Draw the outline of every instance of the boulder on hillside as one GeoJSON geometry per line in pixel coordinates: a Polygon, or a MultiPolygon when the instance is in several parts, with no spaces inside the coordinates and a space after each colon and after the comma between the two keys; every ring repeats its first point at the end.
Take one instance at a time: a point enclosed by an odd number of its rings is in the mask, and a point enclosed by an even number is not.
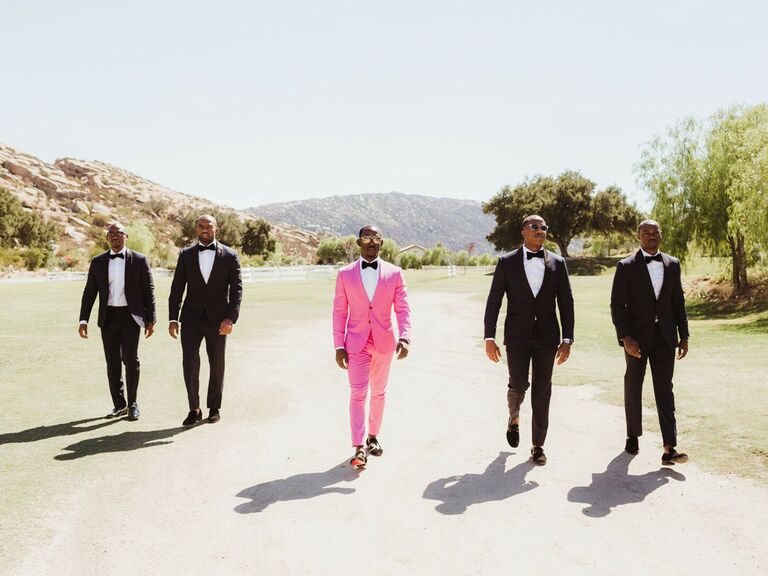
{"type": "Polygon", "coordinates": [[[111,216],[111,210],[105,205],[101,203],[97,202],[92,205],[92,213],[99,214],[107,216],[111,216]]]}
{"type": "Polygon", "coordinates": [[[36,174],[27,166],[12,160],[5,160],[2,164],[3,168],[9,171],[10,173],[20,177],[26,180],[31,180],[36,174]]]}
{"type": "Polygon", "coordinates": [[[91,212],[89,208],[86,203],[80,200],[76,200],[73,205],[73,209],[84,214],[89,214],[90,216],[91,212]]]}

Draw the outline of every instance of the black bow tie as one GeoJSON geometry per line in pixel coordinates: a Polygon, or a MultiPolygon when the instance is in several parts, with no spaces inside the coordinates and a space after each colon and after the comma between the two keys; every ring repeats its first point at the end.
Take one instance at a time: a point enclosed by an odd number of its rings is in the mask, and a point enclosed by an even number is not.
{"type": "Polygon", "coordinates": [[[649,262],[654,261],[663,262],[662,257],[660,253],[655,254],[657,255],[651,256],[645,256],[645,262],[647,263],[651,263],[649,262]]]}
{"type": "Polygon", "coordinates": [[[121,251],[121,253],[111,254],[109,254],[109,258],[111,259],[118,258],[124,259],[124,255],[121,251]]]}
{"type": "Polygon", "coordinates": [[[216,249],[215,244],[212,243],[207,246],[200,244],[198,244],[198,249],[201,253],[202,252],[206,250],[214,250],[216,249]]]}
{"type": "Polygon", "coordinates": [[[362,263],[362,269],[364,270],[369,267],[373,268],[375,271],[378,267],[378,261],[366,262],[368,261],[363,260],[362,263]]]}
{"type": "Polygon", "coordinates": [[[528,260],[529,260],[536,257],[541,258],[545,258],[544,251],[542,248],[541,250],[540,250],[536,252],[527,251],[526,255],[528,260]]]}

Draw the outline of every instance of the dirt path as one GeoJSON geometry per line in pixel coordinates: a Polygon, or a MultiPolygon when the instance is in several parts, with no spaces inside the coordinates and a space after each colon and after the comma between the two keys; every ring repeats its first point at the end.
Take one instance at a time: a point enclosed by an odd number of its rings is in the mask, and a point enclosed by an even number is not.
{"type": "Polygon", "coordinates": [[[661,470],[658,435],[644,435],[638,457],[623,454],[623,414],[619,408],[596,403],[591,387],[555,388],[545,468],[528,463],[529,428],[524,425],[520,449],[510,449],[505,442],[505,369],[486,361],[478,344],[482,305],[449,293],[413,295],[415,335],[411,357],[393,367],[383,431],[384,454],[361,473],[348,468],[347,389],[345,375],[332,364],[330,320],[305,324],[300,332],[280,333],[257,346],[231,338],[222,423],[181,431],[179,413],[159,413],[145,401],[143,418],[137,423],[122,422],[51,442],[58,454],[51,464],[67,470],[67,490],[39,496],[39,516],[34,519],[52,539],[29,542],[0,565],[0,573],[31,575],[143,574],[310,574],[315,575],[378,574],[763,574],[768,567],[768,547],[764,546],[768,489],[741,478],[710,475],[692,464],[661,470]]]}

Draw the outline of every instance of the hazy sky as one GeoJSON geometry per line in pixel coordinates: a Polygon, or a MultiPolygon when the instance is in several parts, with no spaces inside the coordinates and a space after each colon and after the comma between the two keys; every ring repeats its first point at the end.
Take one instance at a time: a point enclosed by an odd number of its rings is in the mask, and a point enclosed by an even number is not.
{"type": "Polygon", "coordinates": [[[390,191],[485,200],[506,184],[514,185],[528,176],[578,169],[601,187],[615,183],[642,205],[647,202],[632,173],[641,144],[687,115],[702,117],[737,102],[752,104],[768,99],[768,1],[530,1],[366,0],[176,1],[68,1],[2,0],[0,7],[0,141],[51,162],[59,156],[104,160],[175,189],[240,208],[264,203],[331,195],[390,191]]]}

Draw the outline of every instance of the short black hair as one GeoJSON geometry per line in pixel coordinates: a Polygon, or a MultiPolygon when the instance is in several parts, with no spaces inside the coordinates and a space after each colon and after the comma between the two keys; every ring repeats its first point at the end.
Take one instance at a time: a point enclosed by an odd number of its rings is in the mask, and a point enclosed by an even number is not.
{"type": "Polygon", "coordinates": [[[197,217],[196,221],[196,225],[198,224],[201,219],[205,219],[209,221],[213,224],[214,227],[217,227],[217,223],[216,219],[213,215],[209,214],[204,214],[197,217]]]}
{"type": "Polygon", "coordinates": [[[378,227],[374,225],[370,224],[372,225],[367,225],[362,227],[359,231],[358,234],[358,238],[361,238],[362,236],[363,231],[366,229],[370,229],[372,228],[378,230],[378,227]]]}
{"type": "Polygon", "coordinates": [[[521,226],[521,230],[525,228],[529,221],[536,220],[546,221],[541,216],[534,214],[527,216],[522,222],[521,226]]]}
{"type": "Polygon", "coordinates": [[[648,219],[644,220],[639,224],[637,229],[638,233],[643,226],[654,226],[661,230],[661,226],[660,225],[656,220],[651,219],[648,219]]]}

